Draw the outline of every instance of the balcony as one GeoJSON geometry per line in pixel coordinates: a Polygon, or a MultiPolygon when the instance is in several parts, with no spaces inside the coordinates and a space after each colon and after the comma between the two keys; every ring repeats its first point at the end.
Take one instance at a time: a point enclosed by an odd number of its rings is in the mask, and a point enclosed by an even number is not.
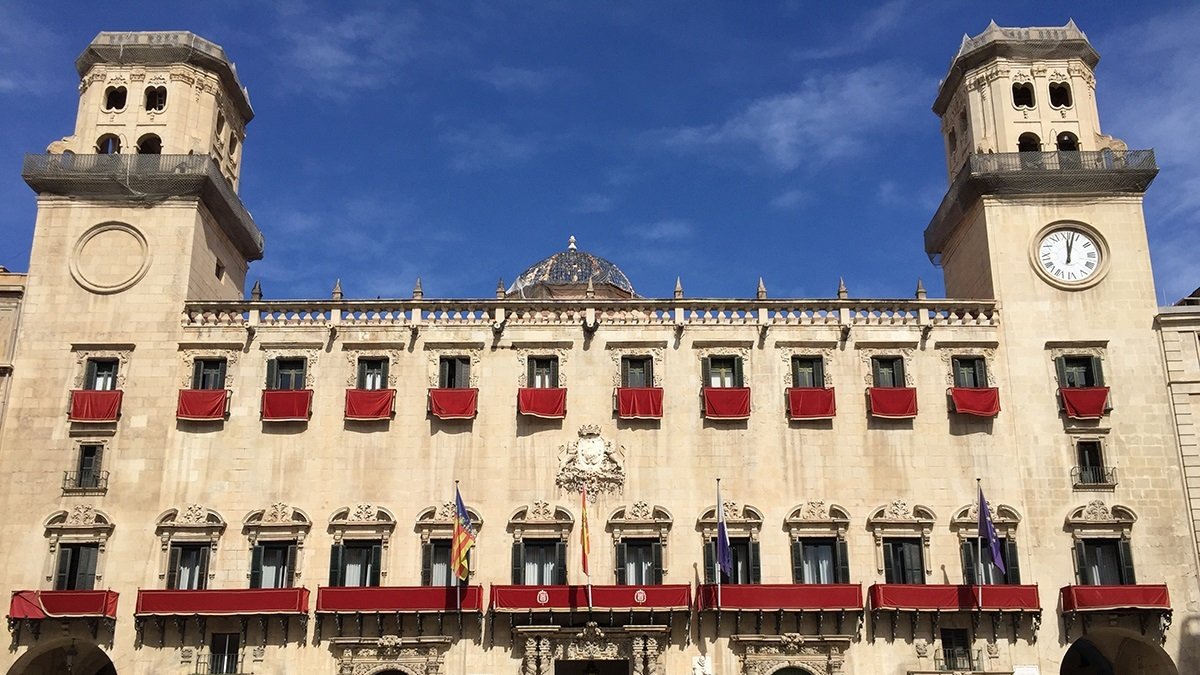
{"type": "Polygon", "coordinates": [[[1091,420],[1100,419],[1111,410],[1108,387],[1063,387],[1058,390],[1060,398],[1061,408],[1069,418],[1091,420]]]}
{"type": "Polygon", "coordinates": [[[70,422],[95,423],[111,423],[117,421],[120,414],[123,392],[119,390],[72,390],[71,395],[71,400],[68,418],[70,422]]]}
{"type": "Polygon", "coordinates": [[[490,611],[502,613],[522,613],[545,612],[549,613],[586,612],[590,611],[644,613],[686,611],[690,609],[691,601],[690,586],[685,584],[675,585],[597,585],[591,587],[590,607],[588,586],[578,585],[546,586],[520,585],[491,586],[490,611]]]}
{"type": "Polygon", "coordinates": [[[658,387],[618,387],[615,393],[615,409],[620,419],[661,419],[663,415],[663,389],[658,387]]]}
{"type": "Polygon", "coordinates": [[[396,389],[379,389],[375,390],[357,389],[347,389],[345,397],[344,419],[349,420],[365,421],[374,420],[390,420],[394,412],[396,389]]]}
{"type": "Polygon", "coordinates": [[[64,473],[62,487],[63,494],[103,494],[107,492],[109,476],[109,471],[69,471],[64,473]]]}
{"type": "Polygon", "coordinates": [[[93,638],[97,635],[100,623],[107,623],[110,628],[115,624],[118,600],[118,592],[109,590],[69,591],[37,590],[13,591],[7,618],[10,631],[14,632],[16,642],[20,641],[19,631],[22,625],[28,626],[36,639],[40,636],[41,622],[46,619],[66,620],[71,619],[85,619],[89,624],[93,638]]]}
{"type": "MultiPolygon", "coordinates": [[[[952,612],[977,612],[1009,615],[1014,620],[1014,626],[1026,615],[1031,616],[1032,628],[1035,632],[1040,625],[1042,611],[1037,586],[1008,584],[982,585],[887,584],[874,584],[869,589],[869,598],[874,622],[881,612],[888,612],[890,616],[892,640],[896,637],[897,618],[900,613],[913,613],[914,635],[917,616],[922,613],[938,614],[952,612]]],[[[872,633],[878,634],[873,627],[872,633]]]]}
{"type": "Polygon", "coordinates": [[[915,418],[918,412],[917,397],[917,389],[908,387],[869,387],[868,392],[868,402],[870,415],[877,418],[894,419],[908,419],[915,418]]]}
{"type": "Polygon", "coordinates": [[[751,410],[751,390],[747,387],[702,387],[703,412],[705,419],[726,420],[743,420],[749,418],[751,410]]]}
{"type": "Polygon", "coordinates": [[[951,409],[958,414],[990,418],[997,416],[1000,411],[999,389],[995,388],[953,387],[949,391],[951,402],[951,409]]]}
{"type": "Polygon", "coordinates": [[[247,618],[254,617],[259,620],[264,642],[267,636],[269,618],[277,617],[283,631],[284,642],[288,641],[290,619],[294,617],[300,620],[303,636],[308,617],[309,591],[304,588],[283,588],[275,589],[164,590],[139,590],[135,614],[136,628],[140,641],[146,620],[155,621],[159,630],[161,643],[165,639],[166,621],[170,617],[181,630],[180,640],[184,639],[189,619],[194,619],[203,635],[208,617],[234,616],[247,618]]]}
{"type": "Polygon", "coordinates": [[[473,419],[477,413],[478,389],[474,388],[430,388],[428,392],[429,398],[428,409],[430,414],[439,419],[447,420],[460,419],[473,419]]]}
{"type": "Polygon", "coordinates": [[[403,634],[405,615],[415,615],[418,632],[423,632],[425,615],[435,615],[438,631],[442,631],[445,615],[454,614],[461,629],[464,614],[480,614],[483,608],[483,591],[481,586],[450,587],[438,586],[415,586],[411,587],[322,587],[318,589],[316,613],[317,621],[314,640],[320,642],[325,617],[332,617],[337,637],[343,637],[345,618],[351,618],[357,627],[361,627],[363,615],[373,615],[377,624],[382,624],[387,616],[395,617],[397,634],[403,634]]]}
{"type": "Polygon", "coordinates": [[[265,422],[287,422],[308,421],[311,413],[311,404],[314,390],[263,390],[261,401],[261,419],[265,422]]]}
{"type": "Polygon", "coordinates": [[[104,198],[128,198],[134,195],[146,199],[180,196],[198,196],[214,214],[218,223],[248,260],[262,259],[264,238],[238,196],[220,171],[216,162],[209,155],[99,154],[30,154],[25,156],[21,177],[39,194],[65,195],[104,198]]]}
{"type": "Polygon", "coordinates": [[[761,611],[765,612],[786,611],[861,611],[863,607],[862,587],[858,584],[724,584],[719,588],[714,584],[704,584],[697,587],[696,611],[761,611]]]}
{"type": "Polygon", "coordinates": [[[1074,489],[1099,489],[1103,490],[1115,488],[1117,484],[1117,478],[1116,469],[1112,467],[1092,466],[1074,466],[1071,471],[1072,484],[1074,489]]]}
{"type": "Polygon", "coordinates": [[[795,421],[831,419],[836,416],[836,403],[835,390],[831,388],[787,388],[786,395],[789,419],[795,421]]]}
{"type": "Polygon", "coordinates": [[[1060,592],[1061,607],[1068,635],[1074,620],[1078,617],[1082,617],[1085,631],[1095,615],[1123,616],[1133,616],[1138,619],[1141,631],[1145,634],[1152,620],[1157,617],[1157,627],[1163,639],[1171,623],[1173,612],[1168,589],[1165,584],[1127,584],[1123,585],[1075,585],[1063,587],[1060,592]]]}
{"type": "Polygon", "coordinates": [[[176,418],[180,420],[201,421],[223,420],[228,412],[228,404],[231,392],[225,389],[204,390],[196,389],[184,389],[179,391],[178,397],[176,418]]]}
{"type": "Polygon", "coordinates": [[[526,387],[518,390],[518,410],[521,415],[550,419],[559,419],[565,417],[565,407],[567,392],[567,388],[538,388],[526,387]]]}
{"type": "Polygon", "coordinates": [[[979,672],[983,671],[981,650],[977,649],[957,648],[944,648],[935,651],[934,658],[934,664],[936,672],[979,672]]]}

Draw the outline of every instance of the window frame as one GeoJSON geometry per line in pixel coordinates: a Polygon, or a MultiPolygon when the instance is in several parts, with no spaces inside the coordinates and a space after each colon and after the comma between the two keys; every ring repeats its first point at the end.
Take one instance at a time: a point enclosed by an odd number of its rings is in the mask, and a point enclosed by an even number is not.
{"type": "Polygon", "coordinates": [[[102,478],[103,468],[103,457],[106,443],[100,441],[86,440],[77,443],[76,478],[70,488],[80,490],[100,490],[105,482],[102,478]],[[90,468],[87,468],[88,460],[86,453],[87,448],[95,449],[90,458],[90,468]],[[85,473],[90,473],[93,479],[85,481],[85,473]]]}
{"type": "Polygon", "coordinates": [[[296,580],[296,565],[299,554],[299,543],[294,540],[267,540],[252,545],[249,579],[249,589],[270,589],[293,588],[296,580]],[[265,580],[264,567],[268,551],[273,552],[282,551],[283,561],[281,576],[277,585],[273,580],[271,585],[264,585],[265,580]]]}
{"type": "MultiPolygon", "coordinates": [[[[514,585],[534,586],[557,585],[566,585],[568,581],[567,558],[568,541],[562,538],[542,537],[527,537],[513,542],[512,551],[512,580],[514,585]],[[552,557],[550,572],[554,577],[551,581],[530,581],[526,571],[531,546],[543,553],[547,561],[552,557]]],[[[538,571],[539,578],[543,572],[538,571]]]]}
{"type": "Polygon", "coordinates": [[[227,389],[228,361],[227,357],[213,356],[198,356],[193,361],[191,384],[192,390],[218,390],[227,389]],[[215,379],[217,386],[205,386],[206,380],[215,379]]]}
{"type": "Polygon", "coordinates": [[[884,584],[906,584],[923,585],[927,583],[929,562],[926,558],[926,553],[921,536],[884,536],[881,543],[884,566],[884,584]]]}
{"type": "Polygon", "coordinates": [[[905,359],[904,355],[894,354],[879,354],[870,356],[872,384],[873,388],[908,388],[905,359]],[[882,384],[885,365],[892,381],[890,385],[882,384]]]}
{"type": "Polygon", "coordinates": [[[791,387],[796,388],[826,388],[824,355],[798,354],[793,354],[790,359],[791,387]],[[801,364],[805,362],[811,363],[811,384],[805,385],[800,383],[801,364]]]}
{"type": "Polygon", "coordinates": [[[614,543],[614,568],[617,585],[631,585],[642,586],[663,584],[665,547],[661,539],[657,537],[640,537],[632,536],[622,538],[614,543]],[[643,578],[635,579],[630,578],[630,549],[637,550],[645,549],[647,553],[643,565],[649,564],[648,570],[644,567],[634,575],[643,578]],[[647,571],[649,578],[645,578],[647,571]]]}
{"type": "Polygon", "coordinates": [[[309,389],[308,382],[310,361],[304,356],[285,355],[268,358],[267,367],[266,389],[272,391],[300,391],[309,389]],[[297,379],[300,386],[294,386],[285,388],[282,386],[284,377],[290,377],[293,385],[297,384],[297,379]],[[298,371],[293,367],[286,368],[286,373],[281,367],[281,363],[293,364],[299,363],[300,367],[298,371]]]}
{"type": "Polygon", "coordinates": [[[221,633],[213,632],[210,638],[209,662],[207,672],[211,674],[235,674],[239,672],[240,653],[241,649],[241,633],[221,633]],[[218,653],[218,642],[221,642],[221,651],[218,653]]]}
{"type": "Polygon", "coordinates": [[[112,113],[117,113],[122,112],[128,108],[128,88],[123,85],[109,85],[104,89],[101,107],[103,112],[112,113]],[[117,94],[122,94],[124,97],[120,106],[116,106],[110,105],[111,97],[117,94]]]}
{"type": "Polygon", "coordinates": [[[1017,110],[1036,110],[1037,104],[1036,89],[1032,82],[1018,81],[1013,81],[1010,93],[1013,107],[1017,110]],[[1029,104],[1019,103],[1017,93],[1018,88],[1025,90],[1029,95],[1029,104]]]}
{"type": "Polygon", "coordinates": [[[875,509],[867,521],[867,527],[874,535],[877,573],[886,576],[887,570],[887,552],[884,546],[885,540],[908,539],[916,539],[920,541],[925,581],[933,573],[930,546],[932,527],[937,518],[934,512],[926,506],[919,504],[909,506],[904,499],[896,499],[875,509]]]}
{"type": "Polygon", "coordinates": [[[454,354],[439,355],[438,364],[438,387],[444,389],[471,389],[472,359],[469,355],[454,354]]]}
{"type": "Polygon", "coordinates": [[[1051,108],[1057,110],[1063,110],[1072,108],[1074,104],[1074,93],[1070,81],[1053,81],[1047,83],[1048,103],[1051,108]],[[1066,99],[1065,103],[1055,104],[1055,93],[1056,89],[1065,91],[1066,99]]]}
{"type": "Polygon", "coordinates": [[[178,560],[172,552],[176,546],[197,546],[205,549],[202,588],[207,588],[209,582],[215,577],[213,559],[217,553],[219,541],[226,527],[226,522],[218,512],[198,504],[189,504],[181,509],[177,508],[168,509],[157,518],[155,532],[160,541],[161,547],[159,567],[159,579],[164,588],[172,588],[172,583],[177,583],[178,560]]]}
{"type": "Polygon", "coordinates": [[[380,539],[353,538],[337,541],[331,545],[330,552],[329,577],[329,587],[354,588],[376,588],[381,586],[383,579],[384,541],[380,539]],[[360,583],[351,586],[346,583],[347,570],[352,563],[347,556],[347,551],[365,552],[366,573],[360,583]]]}
{"type": "MultiPolygon", "coordinates": [[[[1001,503],[990,503],[993,526],[1001,543],[1002,555],[1006,569],[1002,581],[988,581],[983,585],[1016,585],[1021,583],[1020,561],[1017,534],[1021,518],[1020,514],[1011,506],[1001,503]]],[[[976,558],[979,550],[978,503],[973,502],[959,508],[952,519],[951,527],[956,533],[959,543],[959,557],[964,585],[978,585],[976,558]]],[[[990,560],[990,549],[984,541],[983,548],[989,561],[984,575],[992,580],[999,571],[990,560]]]]}
{"type": "Polygon", "coordinates": [[[45,583],[52,588],[56,580],[59,562],[58,553],[60,547],[75,544],[94,544],[98,545],[94,579],[95,587],[102,587],[106,554],[107,540],[111,537],[114,527],[111,519],[102,511],[86,505],[76,505],[70,511],[60,510],[51,514],[43,523],[48,545],[48,554],[45,558],[43,573],[45,583]]]}
{"type": "Polygon", "coordinates": [[[620,388],[655,388],[654,359],[651,354],[622,354],[620,358],[620,388]],[[635,371],[634,363],[640,364],[640,372],[641,384],[632,384],[632,376],[635,371]]]}
{"type": "Polygon", "coordinates": [[[162,85],[151,84],[144,89],[143,106],[146,111],[157,113],[165,111],[168,99],[167,88],[162,85]],[[151,105],[151,97],[152,93],[155,97],[154,105],[151,105]]]}
{"type": "Polygon", "coordinates": [[[1122,585],[1136,583],[1135,562],[1132,553],[1132,529],[1137,520],[1137,515],[1128,507],[1118,504],[1109,505],[1099,498],[1073,509],[1067,518],[1066,529],[1072,534],[1073,546],[1073,556],[1077,585],[1095,585],[1086,573],[1087,564],[1086,547],[1112,543],[1117,548],[1122,585]]]}
{"type": "Polygon", "coordinates": [[[957,388],[972,388],[985,389],[989,387],[987,360],[985,356],[974,354],[951,355],[951,375],[953,379],[953,386],[957,388]],[[975,384],[967,384],[963,376],[965,372],[969,372],[975,384]]]}
{"type": "Polygon", "coordinates": [[[53,587],[57,591],[90,591],[96,589],[97,574],[100,552],[100,542],[73,542],[58,546],[53,587]],[[80,563],[81,559],[91,556],[85,566],[81,567],[80,563]],[[81,556],[82,551],[90,551],[89,556],[81,556]]]}
{"type": "MultiPolygon", "coordinates": [[[[745,358],[739,354],[715,353],[702,358],[701,378],[703,388],[719,389],[728,388],[746,388],[745,365],[745,358]],[[714,362],[723,362],[728,360],[730,364],[728,370],[729,380],[727,385],[723,376],[721,383],[714,383],[714,362]]],[[[721,368],[722,372],[727,369],[721,368]]]]}
{"type": "Polygon", "coordinates": [[[115,391],[121,388],[119,382],[121,367],[120,359],[113,357],[98,357],[94,356],[86,358],[83,388],[90,391],[115,391]],[[106,373],[101,372],[102,365],[106,368],[106,373]],[[108,385],[100,389],[101,383],[108,385]],[[107,371],[110,366],[112,371],[107,371]]]}
{"type": "Polygon", "coordinates": [[[560,388],[559,369],[559,357],[555,355],[539,355],[531,355],[526,358],[527,371],[526,376],[527,388],[550,389],[560,388]],[[544,376],[545,379],[539,384],[539,378],[544,376]]]}
{"type": "Polygon", "coordinates": [[[1079,585],[1136,585],[1136,572],[1130,539],[1105,537],[1084,537],[1075,540],[1075,558],[1076,580],[1079,585]],[[1091,562],[1096,559],[1099,568],[1098,554],[1101,548],[1110,548],[1115,556],[1115,569],[1109,570],[1117,574],[1116,579],[1103,577],[1104,570],[1099,569],[1093,574],[1091,562]]]}
{"type": "Polygon", "coordinates": [[[169,590],[207,590],[210,572],[211,562],[211,547],[204,542],[176,541],[169,544],[165,588],[169,590]],[[192,578],[194,584],[186,588],[180,586],[180,580],[185,564],[184,553],[195,553],[195,574],[192,578]]]}
{"type": "Polygon", "coordinates": [[[1055,365],[1059,388],[1080,388],[1103,387],[1107,386],[1104,374],[1102,356],[1083,353],[1065,353],[1055,357],[1055,365]],[[1085,381],[1090,378],[1091,383],[1080,384],[1074,383],[1078,376],[1072,373],[1077,370],[1082,371],[1085,381]]]}
{"type": "MultiPolygon", "coordinates": [[[[726,501],[724,504],[726,529],[732,546],[734,540],[740,540],[746,548],[746,557],[748,576],[751,584],[761,583],[761,551],[759,543],[763,524],[762,512],[753,506],[726,501]]],[[[703,539],[704,566],[703,579],[706,584],[716,583],[716,566],[717,506],[712,506],[702,513],[699,523],[703,539]]]]}
{"type": "Polygon", "coordinates": [[[377,391],[389,389],[389,376],[390,360],[387,356],[366,355],[357,357],[356,378],[356,389],[377,391]],[[377,386],[368,386],[373,384],[377,386]]]}

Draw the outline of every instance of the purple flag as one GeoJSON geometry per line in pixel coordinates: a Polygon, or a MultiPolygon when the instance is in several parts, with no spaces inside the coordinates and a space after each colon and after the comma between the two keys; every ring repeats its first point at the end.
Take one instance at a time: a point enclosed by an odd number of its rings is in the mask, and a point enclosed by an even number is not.
{"type": "Polygon", "coordinates": [[[991,554],[992,562],[1002,574],[1006,574],[1006,568],[1001,553],[1000,540],[997,535],[985,497],[980,486],[979,491],[979,513],[978,526],[979,536],[984,538],[991,554]]]}
{"type": "Polygon", "coordinates": [[[724,515],[724,507],[720,495],[719,481],[717,491],[717,540],[716,544],[717,562],[720,573],[728,577],[732,577],[732,553],[730,541],[724,515]]]}

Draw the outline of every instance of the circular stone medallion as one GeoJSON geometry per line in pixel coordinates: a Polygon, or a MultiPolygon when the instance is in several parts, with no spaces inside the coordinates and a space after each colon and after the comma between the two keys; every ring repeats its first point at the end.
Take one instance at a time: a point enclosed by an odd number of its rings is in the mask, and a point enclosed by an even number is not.
{"type": "Polygon", "coordinates": [[[128,289],[142,279],[150,266],[149,248],[146,239],[137,229],[122,223],[104,223],[93,227],[84,233],[77,242],[70,257],[70,272],[77,283],[88,291],[99,294],[112,294],[128,289]]]}

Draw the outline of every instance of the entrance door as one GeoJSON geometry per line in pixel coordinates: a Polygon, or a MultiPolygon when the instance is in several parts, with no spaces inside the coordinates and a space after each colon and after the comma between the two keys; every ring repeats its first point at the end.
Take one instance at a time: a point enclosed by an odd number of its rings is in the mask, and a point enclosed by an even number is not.
{"type": "Polygon", "coordinates": [[[628,660],[599,660],[595,661],[577,660],[556,660],[555,665],[555,675],[631,675],[631,668],[628,660]]]}

